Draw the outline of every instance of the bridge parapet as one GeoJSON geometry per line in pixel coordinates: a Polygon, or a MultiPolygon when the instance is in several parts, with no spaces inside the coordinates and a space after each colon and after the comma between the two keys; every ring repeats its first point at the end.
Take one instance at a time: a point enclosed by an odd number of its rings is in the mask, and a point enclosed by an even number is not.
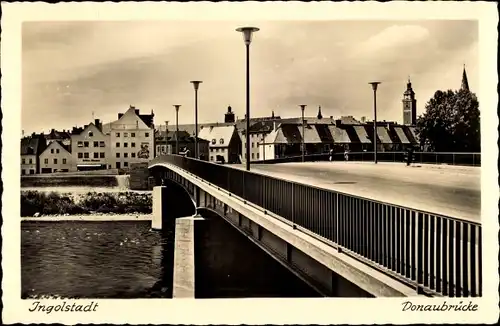
{"type": "Polygon", "coordinates": [[[233,168],[229,166],[221,165],[175,155],[158,156],[150,163],[150,167],[159,164],[172,164],[226,191],[289,221],[299,228],[325,242],[336,246],[339,250],[368,264],[374,268],[385,272],[423,292],[427,292],[436,295],[468,297],[481,296],[482,292],[482,233],[481,225],[477,223],[389,204],[325,189],[233,168]]]}

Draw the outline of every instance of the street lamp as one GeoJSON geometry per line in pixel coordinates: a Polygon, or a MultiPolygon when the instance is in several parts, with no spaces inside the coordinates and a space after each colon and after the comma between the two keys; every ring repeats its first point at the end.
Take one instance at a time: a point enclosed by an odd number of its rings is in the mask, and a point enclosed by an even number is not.
{"type": "Polygon", "coordinates": [[[305,129],[304,112],[307,105],[300,105],[302,113],[302,162],[305,162],[305,129]]]}
{"type": "Polygon", "coordinates": [[[370,82],[369,84],[373,85],[372,86],[373,91],[374,95],[374,119],[373,123],[374,129],[374,137],[373,135],[374,141],[374,163],[377,164],[377,114],[376,97],[376,93],[378,85],[382,83],[380,82],[370,82]]]}
{"type": "Polygon", "coordinates": [[[199,84],[203,83],[201,82],[203,81],[191,81],[194,87],[195,93],[195,151],[194,156],[197,160],[199,158],[198,155],[198,94],[199,84]]]}
{"type": "Polygon", "coordinates": [[[250,125],[250,84],[250,65],[249,60],[250,50],[250,44],[252,40],[252,33],[259,31],[259,28],[253,27],[243,27],[241,28],[237,28],[236,31],[241,32],[244,38],[244,42],[246,46],[246,161],[246,170],[249,171],[250,169],[250,137],[249,133],[250,125]]]}
{"type": "MultiPolygon", "coordinates": [[[[176,137],[175,135],[176,141],[176,155],[180,154],[179,153],[179,145],[178,136],[179,132],[178,121],[178,117],[179,107],[180,109],[181,105],[174,105],[176,112],[176,137]]],[[[167,136],[168,138],[168,135],[167,136]]]]}

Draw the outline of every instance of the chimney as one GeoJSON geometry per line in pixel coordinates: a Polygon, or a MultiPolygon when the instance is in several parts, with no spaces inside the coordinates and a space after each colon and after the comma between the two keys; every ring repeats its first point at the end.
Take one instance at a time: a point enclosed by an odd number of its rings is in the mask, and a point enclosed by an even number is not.
{"type": "Polygon", "coordinates": [[[276,126],[277,128],[276,124],[276,120],[273,120],[273,131],[276,131],[276,126]]]}
{"type": "Polygon", "coordinates": [[[341,119],[337,119],[335,122],[336,127],[337,126],[341,126],[342,124],[342,120],[341,119]]]}
{"type": "Polygon", "coordinates": [[[95,118],[94,123],[99,130],[100,128],[100,119],[96,119],[95,118]]]}
{"type": "Polygon", "coordinates": [[[366,122],[366,117],[364,116],[361,117],[361,122],[364,123],[366,122]]]}

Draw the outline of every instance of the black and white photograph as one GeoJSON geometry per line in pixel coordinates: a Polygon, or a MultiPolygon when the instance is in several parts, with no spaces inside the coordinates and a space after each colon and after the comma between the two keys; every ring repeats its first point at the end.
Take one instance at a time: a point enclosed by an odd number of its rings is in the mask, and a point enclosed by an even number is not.
{"type": "Polygon", "coordinates": [[[497,233],[498,229],[497,114],[496,32],[497,16],[487,14],[490,4],[432,3],[417,5],[396,1],[400,3],[360,3],[350,11],[333,3],[239,3],[196,3],[118,4],[6,4],[2,27],[2,78],[3,252],[4,287],[10,277],[12,288],[4,288],[4,322],[202,323],[344,323],[445,322],[493,322],[498,315],[497,233]],[[435,15],[439,5],[457,9],[456,17],[443,9],[443,17],[435,15]],[[194,310],[201,311],[197,317],[187,317],[194,310]],[[265,319],[267,313],[279,319],[265,319]]]}

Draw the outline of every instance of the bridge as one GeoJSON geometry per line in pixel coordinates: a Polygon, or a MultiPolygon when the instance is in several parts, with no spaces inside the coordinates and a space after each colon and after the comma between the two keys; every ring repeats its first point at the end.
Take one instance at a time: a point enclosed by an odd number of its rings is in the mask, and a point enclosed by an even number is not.
{"type": "MultiPolygon", "coordinates": [[[[202,210],[211,210],[323,296],[334,297],[384,297],[423,296],[476,297],[482,295],[482,254],[480,212],[480,188],[460,185],[472,183],[463,180],[464,175],[475,172],[454,171],[462,176],[445,179],[438,167],[421,167],[418,172],[402,173],[392,162],[376,165],[365,163],[299,163],[253,166],[250,172],[239,166],[221,165],[175,155],[163,155],[152,160],[148,166],[157,186],[153,190],[153,229],[175,229],[176,251],[183,252],[187,258],[181,261],[175,257],[174,273],[183,273],[174,289],[182,297],[193,297],[194,279],[194,232],[196,224],[204,220],[202,210]],[[421,179],[432,178],[437,187],[432,188],[421,179]],[[371,180],[368,186],[358,184],[360,180],[371,180]]],[[[400,164],[402,168],[417,169],[400,164]]]]}

